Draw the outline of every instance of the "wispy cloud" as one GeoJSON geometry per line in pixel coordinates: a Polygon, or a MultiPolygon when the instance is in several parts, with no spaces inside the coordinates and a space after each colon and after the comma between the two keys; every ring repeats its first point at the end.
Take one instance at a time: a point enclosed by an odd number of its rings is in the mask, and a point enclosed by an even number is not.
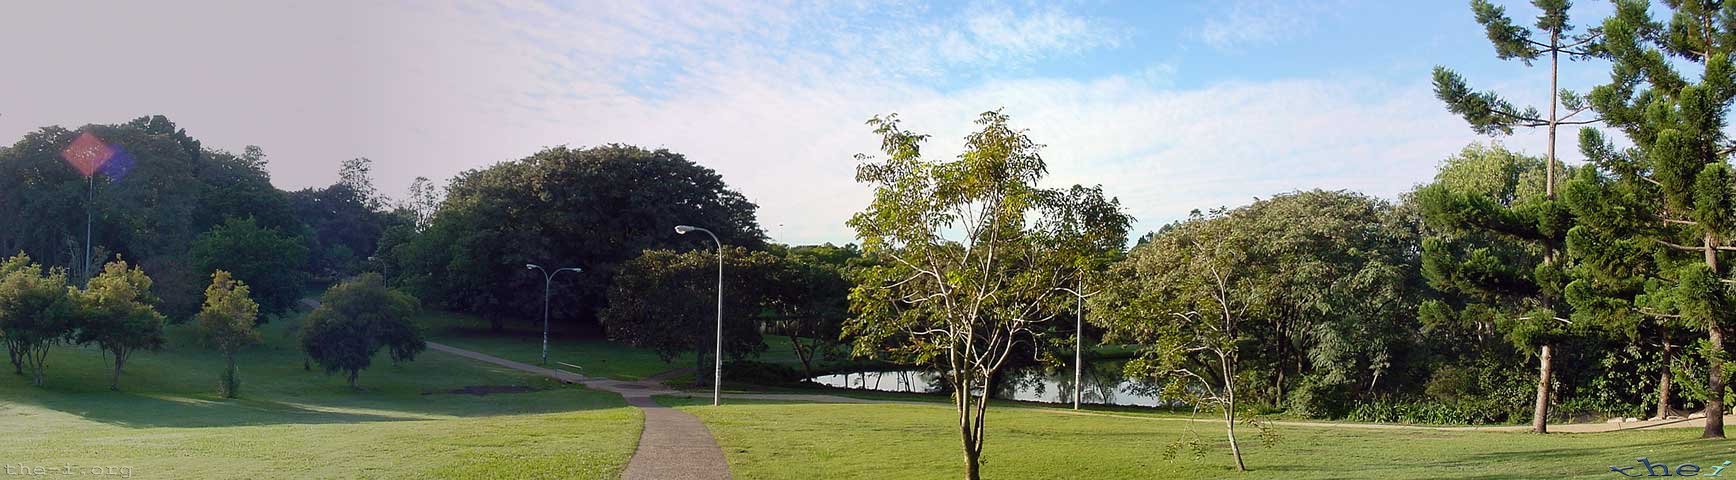
{"type": "Polygon", "coordinates": [[[1196,34],[1199,40],[1216,49],[1228,51],[1261,46],[1299,37],[1313,33],[1318,15],[1329,9],[1324,3],[1271,0],[1232,0],[1214,4],[1214,10],[1199,27],[1196,34]]]}

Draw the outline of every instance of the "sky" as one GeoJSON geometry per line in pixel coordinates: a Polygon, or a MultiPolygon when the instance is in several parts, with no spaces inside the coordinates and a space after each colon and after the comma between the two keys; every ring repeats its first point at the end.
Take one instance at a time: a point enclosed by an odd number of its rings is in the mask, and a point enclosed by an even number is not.
{"type": "MultiPolygon", "coordinates": [[[[932,135],[923,153],[939,160],[956,156],[979,113],[1000,108],[1044,148],[1048,186],[1101,185],[1136,218],[1134,237],[1204,208],[1239,205],[1297,189],[1347,189],[1391,199],[1430,179],[1438,162],[1472,142],[1486,142],[1432,97],[1429,71],[1438,64],[1460,71],[1475,88],[1497,90],[1522,104],[1547,106],[1547,67],[1498,60],[1464,1],[973,1],[954,3],[863,1],[356,2],[342,1],[248,2],[170,0],[159,2],[0,2],[0,142],[4,145],[40,127],[120,123],[144,115],[164,114],[208,147],[239,152],[246,144],[263,147],[275,185],[288,190],[332,184],[344,159],[370,157],[381,192],[401,197],[415,176],[444,181],[461,172],[527,156],[545,147],[620,143],[673,150],[715,171],[759,206],[759,221],[773,241],[791,244],[855,241],[845,219],[868,204],[870,189],[853,181],[857,153],[875,154],[879,144],[865,120],[896,112],[907,129],[932,135]]],[[[1562,87],[1584,92],[1607,78],[1607,64],[1584,62],[1563,66],[1562,87]]],[[[1497,139],[1512,148],[1541,154],[1546,138],[1540,130],[1497,139]]],[[[1571,13],[1582,28],[1612,10],[1602,2],[1585,1],[1571,13]]],[[[1538,14],[1527,2],[1499,2],[1523,25],[1538,14]]],[[[1568,131],[1559,147],[1565,162],[1579,159],[1568,131]]]]}

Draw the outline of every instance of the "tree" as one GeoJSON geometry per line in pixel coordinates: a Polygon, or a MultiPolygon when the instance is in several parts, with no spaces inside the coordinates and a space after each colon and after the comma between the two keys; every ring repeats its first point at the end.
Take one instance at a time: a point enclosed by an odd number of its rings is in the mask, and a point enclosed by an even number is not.
{"type": "Polygon", "coordinates": [[[754,219],[755,205],[725,183],[720,175],[678,153],[621,145],[609,145],[579,149],[556,146],[522,159],[462,173],[449,183],[447,196],[429,227],[408,245],[390,249],[391,261],[398,262],[394,284],[411,289],[418,296],[437,301],[446,308],[480,314],[501,330],[507,319],[541,319],[543,279],[524,274],[524,263],[573,265],[583,268],[587,274],[553,286],[552,323],[592,328],[593,314],[606,306],[606,292],[620,266],[649,249],[711,249],[710,238],[674,235],[671,229],[678,224],[700,225],[716,233],[725,243],[757,250],[763,243],[763,234],[754,219]]]}
{"type": "MultiPolygon", "coordinates": [[[[339,279],[358,272],[368,258],[376,253],[379,242],[390,220],[385,201],[378,195],[371,178],[372,162],[364,157],[344,161],[339,172],[339,180],[332,185],[319,189],[308,188],[288,194],[296,216],[312,231],[306,241],[311,248],[306,260],[306,269],[318,278],[339,279]]],[[[264,287],[254,282],[254,287],[264,287]]]]}
{"type": "Polygon", "coordinates": [[[408,197],[398,208],[409,212],[414,220],[414,226],[417,232],[425,231],[431,223],[434,215],[444,198],[444,194],[441,188],[425,177],[416,177],[410,185],[408,197]]]}
{"type": "Polygon", "coordinates": [[[1414,195],[1426,225],[1437,234],[1423,242],[1423,272],[1431,287],[1449,296],[1446,301],[1437,300],[1426,303],[1422,311],[1425,321],[1437,326],[1491,320],[1520,351],[1537,354],[1539,369],[1532,424],[1534,433],[1546,433],[1556,347],[1574,334],[1570,305],[1562,297],[1569,272],[1558,257],[1572,219],[1570,212],[1553,197],[1547,174],[1538,175],[1544,161],[1524,157],[1498,147],[1471,146],[1444,162],[1434,183],[1418,189],[1414,195]],[[1493,315],[1492,320],[1479,317],[1485,312],[1493,315]]]}
{"type": "Polygon", "coordinates": [[[253,218],[231,218],[202,235],[191,246],[191,256],[198,272],[226,271],[255,290],[261,307],[266,312],[283,312],[289,310],[300,297],[304,276],[301,267],[308,252],[302,239],[273,229],[260,226],[253,218]]]}
{"type": "Polygon", "coordinates": [[[771,314],[765,321],[767,332],[787,336],[793,351],[802,364],[804,377],[813,377],[816,360],[831,353],[839,342],[843,322],[848,316],[848,295],[853,285],[848,278],[856,263],[862,260],[860,250],[854,245],[838,246],[823,244],[784,248],[776,278],[769,280],[767,298],[771,314]]]}
{"type": "Polygon", "coordinates": [[[119,379],[125,365],[133,353],[141,350],[154,351],[160,349],[166,341],[164,330],[166,318],[155,309],[156,298],[151,294],[152,280],[142,269],[128,266],[126,262],[118,259],[105,265],[102,272],[90,280],[85,290],[77,295],[78,329],[74,342],[81,344],[95,343],[112,358],[113,372],[111,390],[119,390],[119,379]]]}
{"type": "Polygon", "coordinates": [[[1587,218],[1570,245],[1598,272],[1643,274],[1643,287],[1583,283],[1573,292],[1576,300],[1617,309],[1629,306],[1648,316],[1692,326],[1706,332],[1697,350],[1707,363],[1705,438],[1723,438],[1726,388],[1726,330],[1732,322],[1730,275],[1720,262],[1719,252],[1736,249],[1736,195],[1729,155],[1736,147],[1725,132],[1728,112],[1736,95],[1736,68],[1730,58],[1736,44],[1736,4],[1712,2],[1669,2],[1668,23],[1655,22],[1645,2],[1618,2],[1616,14],[1603,23],[1604,50],[1612,61],[1611,82],[1592,89],[1590,103],[1607,124],[1624,132],[1634,147],[1620,150],[1595,130],[1582,130],[1579,144],[1595,171],[1581,174],[1568,189],[1570,205],[1587,218]],[[1677,69],[1697,65],[1701,71],[1689,77],[1677,69]],[[1605,295],[1626,290],[1628,295],[1605,295]]]}
{"type": "Polygon", "coordinates": [[[212,282],[205,292],[205,301],[196,319],[201,338],[225,354],[226,366],[219,383],[219,393],[226,398],[236,398],[239,394],[240,382],[235,360],[236,353],[242,349],[260,342],[262,337],[255,327],[260,307],[251,297],[250,287],[243,282],[234,279],[228,271],[218,270],[212,274],[212,282]]]}
{"type": "Polygon", "coordinates": [[[1546,161],[1546,187],[1551,198],[1556,184],[1556,140],[1558,126],[1596,123],[1597,119],[1571,120],[1591,107],[1578,94],[1558,88],[1559,72],[1563,54],[1570,61],[1595,57],[1601,33],[1595,29],[1582,35],[1571,34],[1575,27],[1569,23],[1570,0],[1533,0],[1532,4],[1541,11],[1534,25],[1535,31],[1515,25],[1504,9],[1485,0],[1472,0],[1471,5],[1477,22],[1481,24],[1499,59],[1506,60],[1517,59],[1528,66],[1541,57],[1548,56],[1550,69],[1550,102],[1548,115],[1544,116],[1534,107],[1518,108],[1494,92],[1474,92],[1460,75],[1442,66],[1435,67],[1433,73],[1435,94],[1451,111],[1463,117],[1478,134],[1511,134],[1515,127],[1545,127],[1548,133],[1546,161]],[[1533,39],[1534,35],[1548,37],[1543,41],[1533,39]],[[1570,111],[1561,115],[1558,106],[1570,111]]]}
{"type": "Polygon", "coordinates": [[[0,281],[0,330],[4,335],[9,351],[30,373],[33,385],[44,386],[47,354],[54,345],[71,337],[75,330],[74,320],[77,313],[73,304],[71,289],[67,287],[65,270],[58,268],[46,271],[27,256],[20,254],[7,260],[1,271],[8,272],[0,281]]]}
{"type": "MultiPolygon", "coordinates": [[[[623,264],[608,295],[609,305],[598,316],[611,340],[655,351],[666,362],[684,353],[696,353],[696,382],[709,384],[710,359],[715,347],[718,257],[714,251],[696,250],[679,253],[672,250],[647,250],[640,257],[623,264]]],[[[724,255],[724,353],[736,360],[767,349],[757,327],[768,303],[766,293],[779,265],[777,258],[765,252],[729,246],[724,255]]]]}
{"type": "MultiPolygon", "coordinates": [[[[1072,197],[1036,185],[1047,170],[1038,145],[1022,130],[1013,129],[1004,113],[990,110],[976,120],[979,130],[966,138],[964,151],[955,162],[923,159],[920,149],[927,136],[904,130],[895,115],[872,118],[868,123],[882,139],[883,159],[858,154],[857,181],[874,186],[873,201],[848,222],[862,240],[865,255],[886,257],[886,264],[867,267],[851,295],[852,317],[844,328],[855,340],[856,355],[886,354],[902,361],[935,367],[951,388],[963,448],[966,478],[978,479],[990,393],[987,387],[1019,347],[1043,353],[1034,339],[1061,310],[1053,309],[1058,287],[1071,286],[1077,253],[1053,245],[1039,227],[1061,211],[1095,208],[1065,203],[1072,197]]],[[[1126,228],[1127,216],[1116,215],[1111,225],[1090,225],[1092,229],[1126,228]]]]}
{"type": "Polygon", "coordinates": [[[302,330],[301,347],[310,359],[322,366],[327,373],[344,373],[350,386],[355,387],[359,372],[369,367],[372,359],[382,348],[388,349],[394,362],[411,360],[427,347],[419,328],[412,320],[418,309],[417,300],[408,294],[387,288],[382,277],[373,273],[366,273],[333,286],[321,297],[321,305],[307,316],[302,330]]]}
{"type": "Polygon", "coordinates": [[[1264,307],[1268,296],[1276,294],[1242,271],[1251,264],[1250,254],[1255,248],[1249,236],[1235,234],[1237,220],[1221,209],[1204,216],[1196,210],[1189,220],[1171,226],[1132,251],[1127,259],[1114,265],[1108,277],[1116,279],[1092,302],[1108,314],[1095,319],[1106,324],[1113,339],[1141,344],[1139,356],[1125,367],[1130,375],[1160,379],[1164,398],[1185,401],[1197,408],[1213,408],[1221,416],[1237,471],[1246,471],[1235,429],[1242,408],[1243,356],[1249,340],[1246,323],[1251,312],[1264,307]]]}
{"type": "MultiPolygon", "coordinates": [[[[1582,35],[1571,34],[1575,27],[1569,23],[1570,0],[1533,0],[1532,4],[1541,11],[1534,25],[1535,31],[1516,26],[1503,9],[1484,0],[1472,0],[1472,9],[1501,60],[1518,59],[1526,65],[1544,56],[1548,56],[1550,71],[1549,104],[1547,117],[1531,106],[1521,110],[1493,92],[1473,92],[1459,75],[1439,65],[1434,70],[1435,93],[1451,111],[1464,117],[1475,132],[1487,134],[1511,134],[1514,127],[1546,127],[1548,138],[1544,163],[1543,199],[1528,209],[1533,216],[1539,211],[1551,221],[1561,221],[1565,208],[1556,203],[1558,159],[1556,153],[1557,130],[1562,125],[1581,125],[1595,123],[1597,119],[1571,120],[1590,109],[1584,98],[1559,86],[1559,73],[1564,54],[1569,61],[1589,59],[1596,55],[1600,33],[1596,28],[1582,35]],[[1541,41],[1533,39],[1534,35],[1548,37],[1541,41]],[[1559,108],[1570,110],[1562,115],[1559,108]]],[[[1533,432],[1546,434],[1553,352],[1558,339],[1537,338],[1517,340],[1528,350],[1535,348],[1539,359],[1539,382],[1533,418],[1533,432]]],[[[1556,275],[1566,271],[1560,265],[1565,239],[1565,224],[1562,228],[1536,232],[1543,235],[1523,235],[1542,246],[1544,252],[1535,265],[1539,275],[1556,275]]],[[[1560,296],[1563,279],[1556,277],[1546,279],[1533,277],[1541,283],[1536,308],[1544,310],[1567,309],[1560,296]]],[[[1514,331],[1558,330],[1551,319],[1529,316],[1531,325],[1514,331]]],[[[1455,202],[1435,191],[1429,199],[1436,202],[1455,202]]],[[[1464,221],[1476,222],[1491,220],[1460,217],[1464,221]]],[[[1468,225],[1461,224],[1442,228],[1462,228],[1468,225]]],[[[1446,206],[1436,203],[1429,206],[1442,209],[1446,206]]],[[[1436,214],[1435,221],[1445,220],[1436,214]]]]}
{"type": "Polygon", "coordinates": [[[1407,352],[1414,350],[1415,315],[1421,284],[1418,272],[1416,225],[1383,200],[1349,192],[1312,190],[1281,194],[1241,208],[1233,218],[1232,234],[1246,237],[1249,263],[1236,266],[1235,272],[1267,293],[1258,300],[1264,307],[1251,312],[1243,331],[1255,334],[1256,347],[1242,360],[1269,380],[1270,390],[1250,389],[1249,394],[1269,393],[1273,405],[1286,401],[1287,383],[1309,380],[1341,390],[1351,398],[1368,398],[1388,385],[1397,387],[1393,373],[1402,370],[1407,352]]]}

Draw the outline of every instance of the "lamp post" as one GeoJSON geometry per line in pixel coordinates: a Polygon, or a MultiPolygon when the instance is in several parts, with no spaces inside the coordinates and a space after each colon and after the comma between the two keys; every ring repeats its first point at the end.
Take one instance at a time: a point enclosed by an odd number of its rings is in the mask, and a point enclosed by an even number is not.
{"type": "Polygon", "coordinates": [[[718,249],[717,321],[716,330],[716,340],[714,358],[715,363],[714,374],[714,406],[720,405],[721,383],[721,350],[723,290],[723,252],[721,242],[714,233],[704,228],[685,225],[675,227],[676,232],[683,235],[695,231],[703,232],[712,237],[718,249]]]}
{"type": "Polygon", "coordinates": [[[1054,289],[1069,293],[1075,296],[1077,301],[1076,308],[1076,330],[1075,371],[1073,391],[1073,409],[1077,411],[1080,407],[1082,366],[1083,301],[1097,293],[1083,294],[1084,288],[1082,273],[1077,290],[1061,287],[1054,289]]]}
{"type": "Polygon", "coordinates": [[[563,268],[550,272],[538,265],[534,264],[526,264],[527,270],[532,269],[541,271],[545,276],[545,290],[544,321],[542,337],[542,346],[541,363],[546,366],[548,362],[549,309],[550,295],[550,286],[552,282],[552,277],[564,271],[571,271],[578,273],[582,270],[575,267],[563,268]]]}

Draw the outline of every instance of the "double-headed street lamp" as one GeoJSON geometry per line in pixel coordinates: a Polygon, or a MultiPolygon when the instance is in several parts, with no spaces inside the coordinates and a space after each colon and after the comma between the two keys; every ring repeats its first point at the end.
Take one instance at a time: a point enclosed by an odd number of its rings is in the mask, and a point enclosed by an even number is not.
{"type": "Polygon", "coordinates": [[[1055,290],[1063,291],[1073,295],[1077,298],[1076,313],[1076,334],[1075,371],[1073,391],[1073,409],[1077,411],[1080,407],[1082,367],[1083,306],[1085,299],[1095,295],[1095,292],[1087,294],[1083,293],[1084,287],[1083,274],[1081,277],[1078,290],[1063,287],[1055,288],[1055,290]]]}
{"type": "Polygon", "coordinates": [[[552,282],[552,277],[564,271],[572,271],[576,273],[582,272],[580,268],[573,267],[563,268],[550,272],[538,265],[534,264],[526,264],[527,269],[539,270],[545,274],[545,290],[544,321],[542,339],[542,348],[541,363],[546,366],[548,362],[549,309],[550,293],[550,286],[552,282]]]}
{"type": "Polygon", "coordinates": [[[715,234],[707,229],[686,225],[675,226],[676,233],[684,235],[694,231],[704,232],[712,238],[718,249],[717,319],[716,332],[716,348],[714,356],[715,363],[714,376],[714,406],[720,405],[721,383],[721,349],[723,292],[723,251],[721,242],[715,234]]]}

